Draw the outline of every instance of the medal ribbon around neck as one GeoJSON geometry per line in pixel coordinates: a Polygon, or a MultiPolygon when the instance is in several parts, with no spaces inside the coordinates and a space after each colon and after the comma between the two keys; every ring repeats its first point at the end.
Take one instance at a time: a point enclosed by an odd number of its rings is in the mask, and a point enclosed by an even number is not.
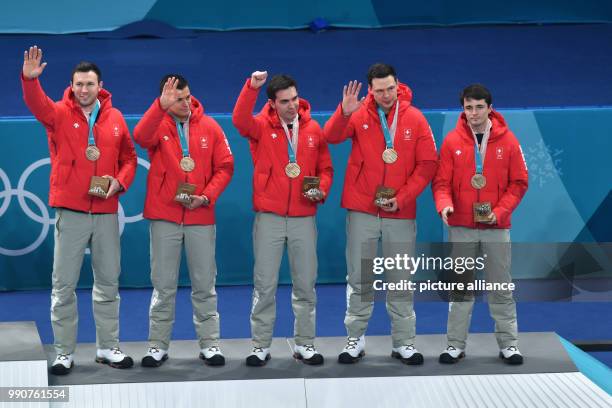
{"type": "Polygon", "coordinates": [[[286,135],[288,143],[288,155],[290,163],[296,163],[297,161],[296,157],[298,140],[299,130],[299,115],[296,116],[292,123],[292,133],[290,133],[287,125],[282,119],[281,124],[286,135]]]}
{"type": "Polygon", "coordinates": [[[395,111],[393,119],[391,126],[391,130],[389,130],[388,124],[386,119],[386,115],[380,106],[377,107],[377,110],[385,139],[387,149],[393,149],[393,142],[395,135],[397,127],[397,123],[399,107],[399,100],[398,100],[395,107],[395,111]]]}
{"type": "Polygon", "coordinates": [[[89,128],[88,141],[88,145],[94,146],[96,145],[93,130],[100,108],[100,104],[99,100],[96,100],[96,103],[89,117],[88,124],[89,128]]]}
{"type": "Polygon", "coordinates": [[[187,138],[188,135],[186,135],[182,125],[178,118],[174,117],[175,122],[183,154],[183,157],[189,157],[189,142],[187,138]]]}

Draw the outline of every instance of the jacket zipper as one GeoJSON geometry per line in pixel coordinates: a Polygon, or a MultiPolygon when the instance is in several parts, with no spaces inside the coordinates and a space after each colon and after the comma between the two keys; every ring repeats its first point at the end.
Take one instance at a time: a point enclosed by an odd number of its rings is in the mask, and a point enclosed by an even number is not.
{"type": "MultiPolygon", "coordinates": [[[[182,210],[181,225],[184,225],[185,214],[186,210],[185,206],[181,204],[182,210]]],[[[187,183],[188,179],[188,177],[185,173],[184,178],[184,182],[187,183]]]]}

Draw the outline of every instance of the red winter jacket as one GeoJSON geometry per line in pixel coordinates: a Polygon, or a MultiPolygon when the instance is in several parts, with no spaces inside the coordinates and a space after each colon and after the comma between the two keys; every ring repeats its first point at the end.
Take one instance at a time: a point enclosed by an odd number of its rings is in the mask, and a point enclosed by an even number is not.
{"type": "Polygon", "coordinates": [[[471,186],[471,178],[475,174],[474,137],[463,112],[459,118],[455,129],[446,136],[441,149],[440,167],[434,180],[432,187],[437,211],[441,212],[445,207],[453,207],[454,211],[448,218],[449,225],[473,228],[510,228],[512,211],[518,206],[528,187],[528,173],[521,148],[514,134],[509,130],[503,116],[493,110],[489,116],[492,123],[483,170],[486,181],[484,188],[478,190],[471,186]],[[473,222],[473,202],[491,202],[492,209],[497,219],[496,225],[473,222]]]}
{"type": "Polygon", "coordinates": [[[137,159],[133,144],[125,121],[120,111],[112,107],[111,94],[103,88],[97,97],[101,104],[99,112],[94,128],[94,137],[101,154],[99,159],[94,162],[88,160],[84,154],[88,144],[89,128],[87,119],[69,86],[65,91],[61,101],[53,102],[44,92],[38,79],[29,80],[22,76],[22,85],[25,103],[34,115],[46,128],[50,153],[51,165],[49,203],[50,207],[61,207],[73,210],[94,213],[116,213],[118,209],[118,193],[106,200],[88,195],[91,177],[109,175],[117,179],[126,191],[129,187],[135,175],[137,159]]]}
{"type": "Polygon", "coordinates": [[[255,212],[271,212],[279,215],[292,216],[311,216],[316,214],[317,204],[302,195],[303,176],[320,176],[320,190],[327,196],[332,183],[333,173],[331,158],[319,124],[310,117],[310,106],[306,100],[299,99],[299,124],[297,162],[301,169],[300,175],[292,180],[285,174],[285,166],[289,163],[288,152],[288,141],[276,112],[267,102],[260,113],[255,118],[252,114],[259,91],[250,87],[250,80],[248,78],[239,96],[234,109],[232,118],[235,126],[242,136],[248,137],[255,167],[253,179],[253,200],[255,212]]]}
{"type": "Polygon", "coordinates": [[[134,138],[139,145],[148,150],[151,165],[148,173],[144,217],[148,219],[163,220],[186,225],[211,225],[215,223],[214,204],[229,183],[233,174],[234,160],[226,138],[221,128],[214,119],[206,115],[200,102],[192,96],[191,116],[189,122],[189,155],[195,162],[195,169],[189,173],[180,169],[180,161],[183,155],[179,137],[174,119],[162,109],[158,97],[153,103],[136,126],[134,130],[134,138]],[[182,182],[196,184],[195,195],[205,195],[210,201],[209,205],[190,210],[174,200],[178,186],[182,182]]]}
{"type": "MultiPolygon", "coordinates": [[[[394,149],[399,153],[396,163],[386,164],[381,157],[386,147],[385,140],[377,110],[377,105],[372,94],[368,94],[361,108],[348,117],[343,116],[341,104],[325,125],[324,130],[326,140],[331,143],[339,143],[352,137],[352,150],[348,161],[342,198],[342,207],[351,210],[358,211],[386,218],[416,219],[416,198],[430,182],[434,176],[437,168],[437,153],[434,139],[427,121],[421,112],[411,104],[412,92],[406,85],[399,83],[398,88],[399,111],[397,128],[394,140],[394,149]],[[374,205],[376,189],[380,185],[395,188],[399,210],[395,212],[387,212],[374,205]]],[[[395,111],[395,105],[387,116],[388,125],[390,129],[395,111]]]]}

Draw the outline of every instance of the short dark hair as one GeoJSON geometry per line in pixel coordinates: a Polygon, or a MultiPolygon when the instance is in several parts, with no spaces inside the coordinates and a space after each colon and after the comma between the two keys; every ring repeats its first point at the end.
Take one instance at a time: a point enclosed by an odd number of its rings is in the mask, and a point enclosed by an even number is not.
{"type": "Polygon", "coordinates": [[[167,74],[162,77],[162,78],[159,85],[159,91],[160,95],[162,94],[164,85],[169,78],[174,77],[178,80],[177,89],[181,90],[188,86],[188,82],[182,75],[178,74],[167,74]]]}
{"type": "Polygon", "coordinates": [[[268,98],[274,101],[276,98],[276,92],[287,89],[293,87],[298,88],[297,83],[293,78],[285,74],[274,75],[270,81],[268,85],[266,90],[268,98]]]}
{"type": "Polygon", "coordinates": [[[460,99],[460,104],[463,108],[465,101],[465,99],[482,100],[484,99],[488,106],[490,106],[492,102],[492,96],[489,90],[482,84],[476,83],[468,86],[461,92],[460,99]]]}
{"type": "Polygon", "coordinates": [[[99,83],[102,79],[102,76],[101,71],[97,65],[91,62],[85,61],[80,61],[73,69],[71,75],[71,83],[72,81],[75,73],[79,72],[83,72],[85,73],[91,71],[92,71],[97,75],[98,81],[99,83]]]}
{"type": "Polygon", "coordinates": [[[387,64],[381,63],[377,63],[369,67],[367,75],[368,83],[371,87],[373,78],[385,78],[391,75],[397,82],[397,75],[395,70],[393,66],[387,64]]]}

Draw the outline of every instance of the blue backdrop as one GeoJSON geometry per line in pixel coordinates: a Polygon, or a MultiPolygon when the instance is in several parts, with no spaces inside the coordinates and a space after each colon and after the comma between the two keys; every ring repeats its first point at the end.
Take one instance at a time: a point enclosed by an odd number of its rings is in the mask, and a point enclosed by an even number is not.
{"type": "Polygon", "coordinates": [[[145,19],[154,19],[182,28],[224,30],[274,28],[293,29],[307,27],[314,18],[325,18],[332,27],[374,28],[399,26],[510,23],[549,23],[612,22],[612,3],[605,0],[586,0],[579,2],[563,0],[517,0],[510,2],[477,0],[469,3],[446,0],[420,2],[393,0],[348,0],[297,2],[274,0],[255,2],[247,0],[236,0],[231,2],[180,0],[107,0],[103,2],[84,2],[80,0],[46,1],[37,0],[28,2],[4,2],[0,16],[0,33],[68,33],[112,30],[126,24],[145,19]]]}
{"type": "MultiPolygon", "coordinates": [[[[612,108],[585,109],[510,110],[502,112],[521,142],[530,172],[530,188],[513,218],[513,242],[574,242],[612,241],[612,227],[610,223],[612,172],[608,154],[612,148],[612,139],[602,136],[612,134],[612,108]]],[[[0,121],[0,290],[49,287],[52,267],[54,210],[47,206],[49,163],[46,137],[42,126],[33,119],[5,120],[0,121]]],[[[217,204],[217,248],[218,282],[222,284],[242,284],[252,282],[252,224],[251,183],[252,165],[246,142],[233,127],[229,115],[214,116],[225,130],[235,156],[236,166],[234,178],[217,204]]],[[[149,286],[149,249],[147,221],[141,219],[148,163],[146,153],[139,148],[139,166],[134,184],[121,200],[120,216],[122,229],[122,268],[121,285],[129,287],[149,286]]],[[[319,282],[343,282],[345,274],[344,247],[345,242],[344,211],[339,206],[345,167],[350,147],[348,143],[330,146],[335,168],[335,181],[329,198],[318,214],[319,240],[319,282]]],[[[418,240],[422,242],[436,242],[443,240],[443,228],[434,208],[429,187],[418,199],[418,240]]],[[[439,147],[443,137],[456,123],[458,112],[426,112],[439,147]]],[[[514,262],[513,271],[515,277],[535,277],[538,273],[514,262]]],[[[91,269],[86,255],[80,286],[91,286],[91,269]]],[[[289,282],[287,268],[284,262],[281,282],[289,282]]],[[[187,283],[186,267],[182,267],[181,283],[187,283]]],[[[327,115],[318,114],[314,117],[323,124],[327,115]]],[[[132,128],[139,118],[129,117],[128,123],[132,128]]]]}

